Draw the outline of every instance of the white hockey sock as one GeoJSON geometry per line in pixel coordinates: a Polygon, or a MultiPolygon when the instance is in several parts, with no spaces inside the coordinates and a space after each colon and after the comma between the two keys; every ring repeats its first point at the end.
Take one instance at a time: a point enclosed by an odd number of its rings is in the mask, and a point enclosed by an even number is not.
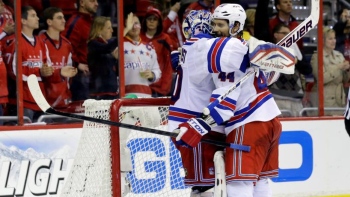
{"type": "Polygon", "coordinates": [[[272,193],[270,188],[269,186],[268,179],[260,179],[256,184],[254,188],[254,197],[272,197],[272,193]]]}
{"type": "Polygon", "coordinates": [[[254,187],[254,186],[253,182],[251,182],[245,181],[247,182],[242,181],[238,181],[236,182],[232,182],[227,184],[227,197],[253,197],[254,187]]]}

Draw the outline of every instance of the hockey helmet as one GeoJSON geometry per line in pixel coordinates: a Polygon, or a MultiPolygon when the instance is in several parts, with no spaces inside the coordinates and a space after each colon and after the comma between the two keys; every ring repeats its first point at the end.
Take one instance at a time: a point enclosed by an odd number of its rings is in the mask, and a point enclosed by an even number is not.
{"type": "Polygon", "coordinates": [[[204,10],[192,10],[186,17],[183,22],[182,26],[182,30],[184,35],[186,39],[189,39],[191,36],[196,35],[200,33],[204,33],[207,34],[211,32],[211,24],[210,26],[211,18],[211,12],[204,10]]]}
{"type": "Polygon", "coordinates": [[[212,18],[215,19],[223,19],[228,20],[229,26],[229,32],[231,36],[235,36],[238,33],[242,31],[245,23],[246,18],[246,14],[245,11],[241,5],[237,4],[221,4],[215,9],[212,18]],[[235,24],[235,22],[239,22],[240,24],[239,28],[237,32],[232,33],[232,30],[235,24]]]}

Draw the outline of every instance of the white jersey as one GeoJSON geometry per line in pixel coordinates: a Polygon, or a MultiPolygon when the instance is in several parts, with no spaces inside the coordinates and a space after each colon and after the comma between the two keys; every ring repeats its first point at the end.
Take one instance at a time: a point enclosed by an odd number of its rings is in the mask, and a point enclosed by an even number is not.
{"type": "MultiPolygon", "coordinates": [[[[268,121],[276,117],[281,114],[281,113],[270,92],[267,87],[265,76],[262,71],[257,75],[252,75],[232,92],[219,104],[212,109],[210,115],[219,123],[225,122],[225,132],[227,135],[233,130],[238,127],[254,121],[268,121]]],[[[211,100],[213,100],[222,94],[225,93],[230,86],[225,86],[214,90],[211,100]]],[[[254,68],[250,68],[246,71],[248,71],[254,68]]]]}
{"type": "MultiPolygon", "coordinates": [[[[222,83],[220,77],[233,74],[236,76],[230,78],[233,83],[234,77],[238,77],[243,75],[249,62],[246,56],[248,49],[241,40],[237,39],[223,38],[210,39],[204,38],[200,39],[196,38],[191,38],[182,46],[182,56],[183,58],[180,62],[181,67],[178,73],[178,78],[172,99],[175,103],[169,107],[169,131],[172,131],[177,128],[179,124],[186,121],[190,118],[197,117],[201,114],[204,108],[209,104],[212,91],[216,89],[215,87],[222,83]],[[211,62],[214,59],[220,61],[211,62]],[[237,70],[237,73],[230,72],[237,70]],[[209,54],[217,54],[213,56],[209,54]],[[230,58],[233,56],[238,58],[230,58]]],[[[212,128],[212,130],[223,133],[223,126],[217,126],[219,127],[212,128]]]]}
{"type": "Polygon", "coordinates": [[[149,86],[152,82],[153,83],[159,79],[161,75],[161,71],[158,64],[157,60],[157,56],[155,50],[149,45],[142,42],[135,42],[127,39],[124,43],[124,57],[125,79],[126,93],[133,93],[140,97],[147,96],[151,96],[151,90],[149,86]],[[139,72],[147,69],[151,70],[154,74],[155,78],[151,81],[141,77],[139,72]]]}
{"type": "Polygon", "coordinates": [[[199,55],[195,44],[199,40],[207,40],[207,38],[192,38],[187,40],[182,47],[181,57],[180,62],[180,66],[177,72],[177,77],[174,91],[171,98],[173,103],[169,109],[169,124],[168,130],[171,132],[179,127],[177,126],[191,118],[200,116],[204,108],[204,107],[208,105],[210,99],[211,93],[215,88],[213,81],[209,72],[203,66],[198,60],[199,55]]]}

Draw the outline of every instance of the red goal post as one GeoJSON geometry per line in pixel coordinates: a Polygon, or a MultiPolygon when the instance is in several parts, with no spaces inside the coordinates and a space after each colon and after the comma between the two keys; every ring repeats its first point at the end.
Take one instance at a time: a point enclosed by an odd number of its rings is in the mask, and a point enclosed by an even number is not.
{"type": "MultiPolygon", "coordinates": [[[[184,186],[183,179],[185,173],[182,164],[180,154],[171,142],[169,137],[137,131],[85,121],[81,137],[75,159],[62,191],[61,196],[103,196],[120,197],[122,190],[122,183],[124,179],[122,176],[122,171],[129,171],[126,175],[131,186],[131,190],[127,197],[162,196],[180,197],[190,195],[190,189],[184,186]]],[[[170,98],[140,98],[138,99],[120,99],[113,101],[105,101],[87,100],[84,104],[86,116],[115,121],[167,131],[168,114],[168,110],[170,103],[170,98]]]]}

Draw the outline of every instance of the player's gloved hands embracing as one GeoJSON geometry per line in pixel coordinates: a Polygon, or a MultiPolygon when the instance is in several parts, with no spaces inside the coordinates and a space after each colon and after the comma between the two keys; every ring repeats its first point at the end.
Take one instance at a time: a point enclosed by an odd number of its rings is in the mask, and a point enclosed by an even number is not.
{"type": "Polygon", "coordinates": [[[179,129],[180,131],[176,138],[177,143],[180,145],[187,145],[191,147],[196,147],[200,141],[202,137],[203,136],[209,132],[211,128],[203,119],[199,118],[192,118],[185,122],[179,125],[179,129]]]}

